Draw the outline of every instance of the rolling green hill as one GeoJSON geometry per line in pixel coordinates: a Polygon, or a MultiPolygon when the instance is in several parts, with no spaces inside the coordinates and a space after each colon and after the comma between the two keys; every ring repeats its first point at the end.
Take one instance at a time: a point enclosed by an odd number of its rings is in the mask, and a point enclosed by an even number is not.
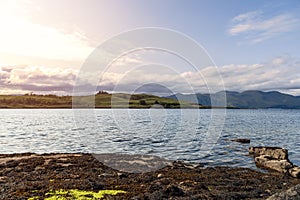
{"type": "Polygon", "coordinates": [[[199,108],[199,105],[183,101],[179,101],[175,99],[160,97],[154,95],[148,94],[134,94],[132,95],[123,93],[119,93],[111,94],[106,93],[104,94],[98,94],[94,96],[81,96],[73,98],[73,107],[92,107],[94,106],[93,102],[95,102],[95,107],[98,108],[152,108],[150,107],[157,108],[199,108]]]}
{"type": "Polygon", "coordinates": [[[32,94],[28,95],[0,95],[0,108],[70,108],[74,107],[81,108],[94,108],[92,107],[101,108],[163,108],[199,108],[199,105],[195,104],[168,98],[160,97],[154,95],[142,94],[132,94],[134,95],[119,93],[115,94],[101,93],[96,94],[98,95],[82,96],[78,96],[74,97],[70,96],[43,95],[38,95],[32,94]]]}

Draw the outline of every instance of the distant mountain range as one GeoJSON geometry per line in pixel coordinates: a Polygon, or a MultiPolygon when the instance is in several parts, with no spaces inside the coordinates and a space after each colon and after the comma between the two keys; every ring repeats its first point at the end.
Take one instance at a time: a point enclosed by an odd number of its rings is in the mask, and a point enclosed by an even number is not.
{"type": "Polygon", "coordinates": [[[217,99],[220,97],[224,96],[224,92],[226,94],[227,102],[227,107],[234,108],[275,108],[296,109],[300,109],[300,96],[295,96],[278,92],[276,91],[266,92],[254,90],[249,91],[245,91],[240,93],[232,91],[223,91],[211,94],[203,94],[197,93],[196,95],[192,94],[181,94],[179,93],[175,95],[167,96],[169,98],[200,104],[200,105],[210,107],[211,105],[211,96],[213,99],[217,99]]]}

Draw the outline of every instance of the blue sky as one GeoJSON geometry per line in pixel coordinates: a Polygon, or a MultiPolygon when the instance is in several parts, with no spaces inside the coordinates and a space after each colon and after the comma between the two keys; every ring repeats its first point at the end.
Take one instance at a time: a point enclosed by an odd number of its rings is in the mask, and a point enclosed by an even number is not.
{"type": "MultiPolygon", "coordinates": [[[[130,1],[132,6],[128,6],[125,0],[122,6],[122,13],[129,13],[130,18],[134,19],[136,15],[142,18],[133,21],[129,20],[128,27],[153,26],[163,27],[177,30],[190,36],[204,46],[211,55],[217,64],[223,65],[226,64],[251,64],[257,62],[261,62],[283,54],[290,54],[297,57],[300,44],[299,24],[300,10],[300,1],[249,1],[245,2],[228,0],[222,0],[220,1],[148,1],[152,3],[145,3],[145,1],[130,1]],[[231,22],[234,18],[240,15],[249,13],[252,12],[257,12],[257,17],[253,20],[253,24],[273,19],[282,15],[290,15],[286,20],[297,20],[288,31],[283,30],[273,34],[259,42],[254,43],[251,38],[251,34],[255,38],[260,36],[260,32],[268,31],[266,26],[266,30],[261,30],[237,33],[236,35],[230,35],[229,30],[237,23],[231,22]]],[[[282,22],[273,26],[280,26],[286,22],[282,22]]]]}
{"type": "MultiPolygon", "coordinates": [[[[260,0],[243,1],[239,0],[191,0],[187,1],[179,0],[111,0],[107,1],[101,0],[39,0],[14,1],[0,0],[0,25],[2,29],[0,36],[0,75],[1,93],[22,93],[30,91],[38,93],[56,93],[61,94],[70,93],[73,84],[77,74],[88,55],[99,45],[104,41],[122,32],[141,27],[159,27],[175,30],[187,35],[192,38],[205,48],[215,63],[222,75],[226,89],[241,91],[250,89],[269,90],[276,90],[293,94],[300,94],[300,57],[299,53],[300,41],[300,1],[296,0],[283,1],[279,0],[268,1],[260,0]]],[[[120,81],[125,71],[116,65],[114,72],[108,73],[105,79],[110,87],[120,81]]],[[[177,89],[171,88],[175,92],[185,92],[185,87],[179,87],[180,81],[172,81],[165,85],[177,85],[177,89]]],[[[137,60],[142,55],[130,55],[126,60],[129,64],[142,62],[137,60]]],[[[150,81],[160,79],[153,74],[153,78],[148,77],[150,81]]],[[[186,77],[187,71],[179,77],[186,77]]],[[[209,65],[202,75],[209,70],[209,65]]],[[[206,79],[213,81],[212,76],[206,79]]],[[[147,74],[144,70],[141,74],[147,74]]],[[[197,85],[193,81],[191,85],[197,85]]]]}

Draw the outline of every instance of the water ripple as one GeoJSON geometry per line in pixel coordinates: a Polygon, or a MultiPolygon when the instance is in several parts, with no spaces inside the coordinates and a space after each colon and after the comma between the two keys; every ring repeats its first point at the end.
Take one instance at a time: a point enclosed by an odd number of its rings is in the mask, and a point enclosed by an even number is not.
{"type": "Polygon", "coordinates": [[[80,114],[80,121],[74,121],[74,114],[72,110],[62,109],[26,109],[22,110],[10,109],[2,109],[0,117],[0,153],[8,153],[33,152],[39,153],[58,152],[79,152],[102,153],[121,153],[128,152],[132,154],[149,154],[163,157],[167,159],[177,159],[205,163],[209,165],[223,165],[255,168],[253,158],[248,156],[248,144],[231,143],[230,139],[239,138],[251,138],[251,145],[281,146],[289,149],[290,160],[300,166],[300,145],[298,141],[300,134],[300,110],[228,110],[223,131],[217,143],[206,143],[205,145],[210,145],[214,148],[208,154],[202,155],[201,150],[211,119],[211,110],[184,110],[188,117],[183,116],[181,110],[160,110],[150,111],[146,109],[134,110],[117,109],[113,111],[104,109],[95,110],[93,116],[83,110],[80,114]]]}

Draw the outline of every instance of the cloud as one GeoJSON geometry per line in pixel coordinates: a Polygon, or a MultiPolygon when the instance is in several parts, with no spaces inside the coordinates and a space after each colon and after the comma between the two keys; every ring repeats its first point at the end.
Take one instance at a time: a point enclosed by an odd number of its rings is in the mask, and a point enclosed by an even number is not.
{"type": "MultiPolygon", "coordinates": [[[[233,64],[215,67],[213,66],[206,67],[199,71],[190,71],[180,72],[158,65],[153,65],[142,66],[126,71],[111,71],[104,73],[102,77],[98,77],[92,72],[81,78],[79,87],[84,91],[91,91],[86,89],[94,88],[98,90],[105,90],[117,92],[127,92],[152,93],[160,95],[164,95],[171,92],[176,93],[192,93],[199,92],[204,93],[215,92],[223,89],[235,91],[254,90],[261,90],[265,91],[276,90],[288,93],[300,95],[300,61],[287,55],[283,55],[274,58],[268,62],[253,64],[233,64]],[[218,77],[220,72],[223,82],[218,77]]],[[[0,93],[24,93],[28,92],[45,93],[72,94],[73,89],[78,71],[70,69],[24,66],[2,66],[0,69],[0,93]]]]}
{"type": "MultiPolygon", "coordinates": [[[[105,75],[105,82],[101,82],[104,89],[106,84],[111,88],[120,89],[124,91],[133,91],[137,88],[140,88],[144,85],[151,84],[151,91],[155,90],[155,84],[168,88],[170,91],[187,93],[195,91],[196,92],[212,92],[210,87],[222,88],[222,84],[218,77],[218,70],[220,73],[225,85],[226,90],[242,91],[247,90],[285,90],[285,92],[289,92],[289,90],[300,89],[300,65],[297,60],[286,55],[277,57],[267,62],[255,64],[243,64],[239,65],[235,64],[219,66],[217,71],[215,67],[207,67],[197,72],[187,71],[189,72],[176,73],[157,71],[148,72],[146,69],[142,70],[136,70],[129,72],[125,75],[112,73],[105,75]]],[[[144,87],[144,92],[148,92],[147,87],[144,87]]]]}
{"type": "Polygon", "coordinates": [[[242,35],[246,40],[250,40],[253,43],[258,43],[284,33],[293,31],[299,24],[300,20],[291,14],[281,14],[267,18],[262,11],[254,11],[238,15],[231,20],[231,26],[227,32],[232,36],[242,35]]]}
{"type": "MultiPolygon", "coordinates": [[[[129,72],[126,75],[122,74],[113,74],[113,73],[105,75],[106,82],[102,82],[102,87],[120,89],[123,91],[135,91],[138,87],[140,92],[155,91],[155,87],[159,91],[161,86],[166,88],[175,93],[180,92],[184,93],[201,92],[213,92],[214,87],[217,88],[222,88],[222,84],[218,77],[218,71],[219,71],[222,77],[226,90],[240,91],[249,90],[261,90],[265,91],[276,90],[282,91],[289,93],[296,94],[295,90],[300,89],[300,63],[295,59],[287,55],[282,55],[264,63],[252,64],[243,64],[239,65],[235,64],[219,66],[217,71],[215,66],[207,67],[197,72],[191,71],[179,73],[175,73],[158,71],[137,70],[129,72]],[[147,88],[142,86],[151,84],[151,89],[147,88]],[[209,86],[213,88],[208,88],[209,86]]],[[[300,96],[300,91],[297,92],[300,96]]]]}
{"type": "Polygon", "coordinates": [[[284,90],[289,93],[289,90],[294,89],[300,89],[300,66],[298,61],[290,57],[285,55],[285,56],[276,57],[271,61],[259,64],[245,65],[231,65],[219,67],[226,86],[230,90],[240,91],[247,90],[284,90]]]}
{"type": "Polygon", "coordinates": [[[260,11],[251,11],[253,12],[249,12],[241,14],[233,18],[232,21],[235,22],[248,21],[254,19],[259,15],[263,13],[260,11]]]}
{"type": "Polygon", "coordinates": [[[42,67],[18,66],[2,66],[0,69],[0,93],[4,94],[9,93],[23,93],[27,92],[46,93],[56,93],[71,94],[73,87],[76,77],[76,71],[71,69],[48,68],[42,67]]]}

